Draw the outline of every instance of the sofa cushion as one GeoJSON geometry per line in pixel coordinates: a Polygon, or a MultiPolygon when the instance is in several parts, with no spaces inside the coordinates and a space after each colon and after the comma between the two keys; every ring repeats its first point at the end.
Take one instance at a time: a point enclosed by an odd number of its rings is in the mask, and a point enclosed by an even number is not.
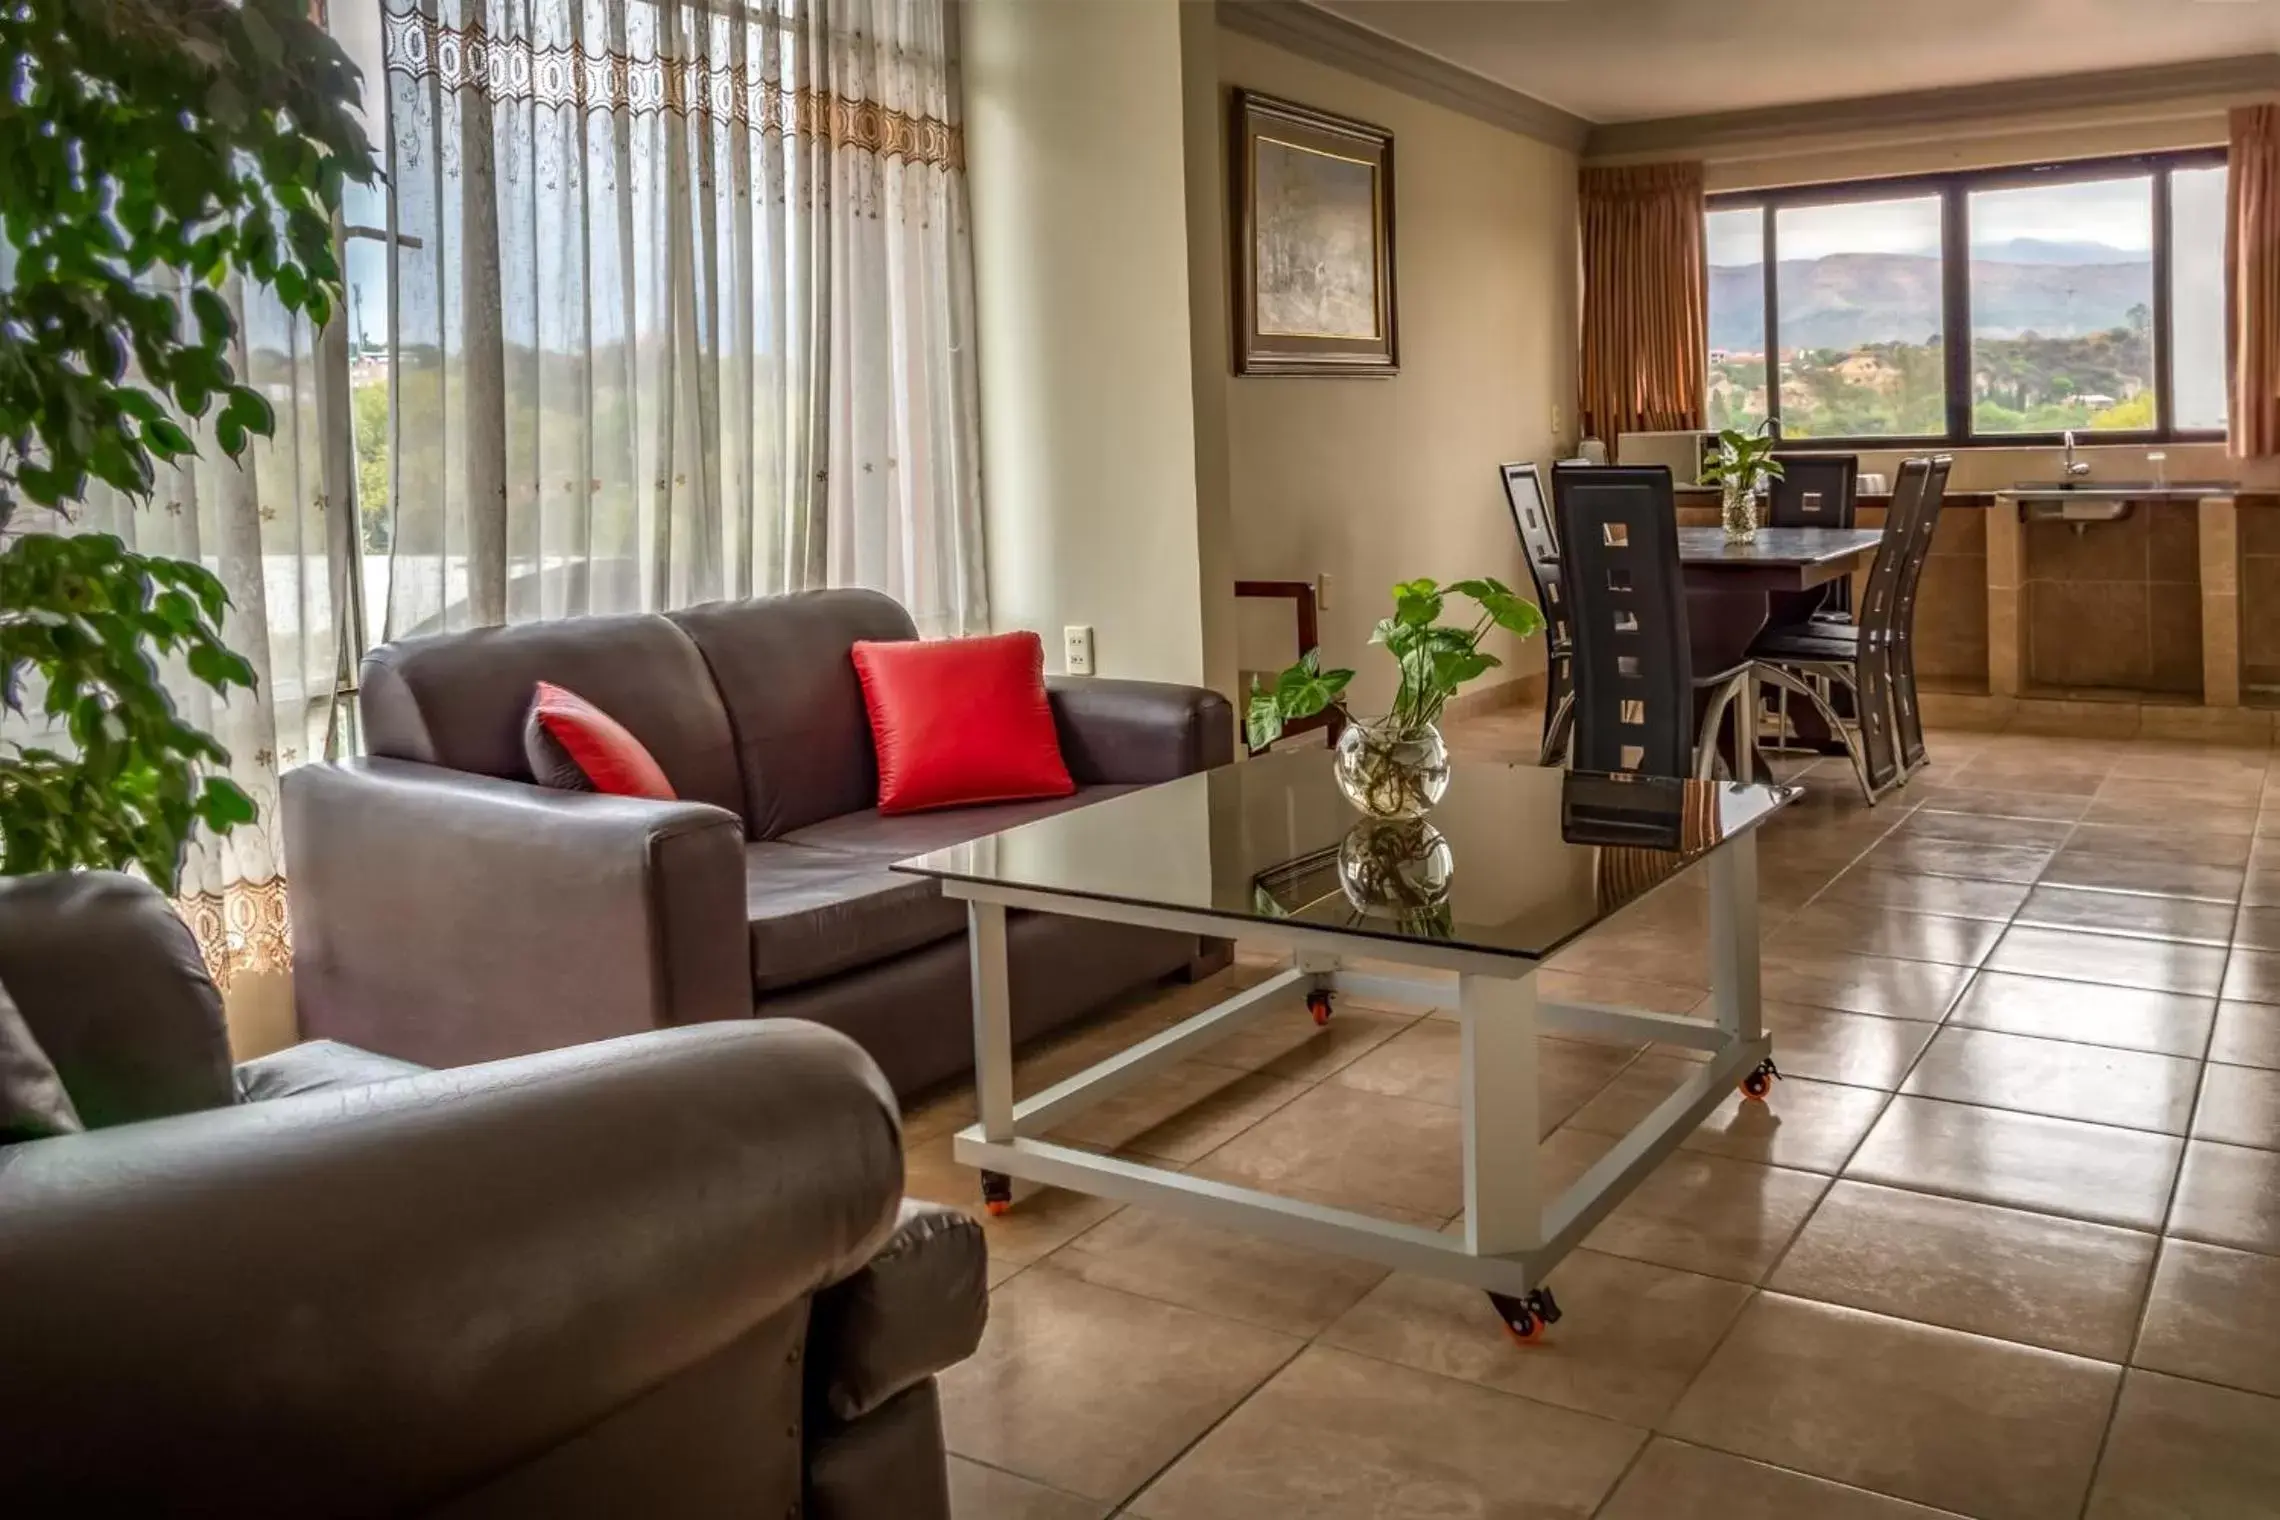
{"type": "Polygon", "coordinates": [[[840,1422],[863,1418],[906,1389],[964,1360],[975,1351],[988,1320],[987,1249],[981,1225],[957,1208],[905,1198],[894,1231],[860,1270],[817,1296],[810,1325],[808,1366],[811,1395],[840,1422]]]}
{"type": "Polygon", "coordinates": [[[404,640],[375,649],[364,658],[360,701],[368,753],[512,780],[533,780],[524,745],[524,727],[534,688],[542,679],[572,689],[620,722],[654,757],[679,797],[742,812],[744,797],[729,721],[703,656],[682,630],[660,615],[573,618],[404,640]]]}
{"type": "Polygon", "coordinates": [[[259,1102],[314,1092],[341,1090],[423,1074],[427,1067],[331,1040],[311,1040],[243,1063],[236,1068],[236,1081],[240,1102],[259,1102]]]}
{"type": "Polygon", "coordinates": [[[759,842],[746,847],[746,888],[755,992],[792,987],[898,955],[965,930],[965,905],[943,897],[932,881],[891,872],[883,860],[777,842],[759,842]]]}
{"type": "Polygon", "coordinates": [[[1084,786],[1068,796],[901,815],[886,815],[873,810],[848,813],[785,834],[783,843],[854,854],[885,864],[966,842],[1137,789],[1126,785],[1084,786]]]}
{"type": "Polygon", "coordinates": [[[81,1132],[83,1125],[51,1062],[8,995],[5,986],[0,986],[0,1145],[81,1132]]]}
{"type": "Polygon", "coordinates": [[[542,680],[535,689],[525,727],[525,753],[535,781],[549,787],[668,801],[678,800],[667,777],[648,750],[610,715],[574,692],[542,680]]]}
{"type": "Polygon", "coordinates": [[[1043,647],[1037,634],[1027,630],[978,638],[931,641],[857,641],[850,650],[866,702],[879,772],[878,811],[895,814],[1071,794],[1076,789],[1062,755],[1043,677],[1043,647]]]}
{"type": "Polygon", "coordinates": [[[828,590],[689,608],[669,615],[702,652],[726,708],[741,776],[749,837],[768,840],[810,823],[875,805],[878,790],[877,769],[862,691],[849,654],[854,642],[914,639],[917,631],[906,611],[889,597],[866,590],[828,590]]]}

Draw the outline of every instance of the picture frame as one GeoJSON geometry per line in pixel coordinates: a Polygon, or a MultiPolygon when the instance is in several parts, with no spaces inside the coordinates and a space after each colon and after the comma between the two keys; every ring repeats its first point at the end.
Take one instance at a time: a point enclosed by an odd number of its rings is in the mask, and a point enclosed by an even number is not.
{"type": "Polygon", "coordinates": [[[1230,132],[1235,334],[1233,361],[1236,374],[1387,377],[1399,373],[1393,134],[1383,127],[1248,90],[1232,91],[1230,132]]]}

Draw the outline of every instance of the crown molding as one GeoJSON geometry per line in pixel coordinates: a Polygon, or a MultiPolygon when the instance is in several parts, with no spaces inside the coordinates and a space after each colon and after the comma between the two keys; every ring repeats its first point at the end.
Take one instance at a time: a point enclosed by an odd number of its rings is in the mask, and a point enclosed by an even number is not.
{"type": "Polygon", "coordinates": [[[2280,54],[2258,54],[2206,61],[2055,76],[1595,126],[1590,129],[1583,154],[1591,159],[1682,153],[1696,155],[1788,142],[1819,134],[1860,134],[1929,129],[2089,108],[2106,111],[2212,97],[2250,97],[2280,91],[2280,54]]]}
{"type": "Polygon", "coordinates": [[[1589,121],[1302,0],[1219,0],[1216,9],[1220,24],[1231,30],[1569,152],[1582,152],[1593,126],[1589,121]]]}

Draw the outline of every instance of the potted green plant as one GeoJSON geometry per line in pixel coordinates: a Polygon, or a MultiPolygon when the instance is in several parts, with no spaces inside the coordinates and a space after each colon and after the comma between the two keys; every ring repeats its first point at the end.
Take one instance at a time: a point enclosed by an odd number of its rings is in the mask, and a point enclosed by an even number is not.
{"type": "Polygon", "coordinates": [[[1781,441],[1771,433],[1770,421],[1750,431],[1727,428],[1716,434],[1716,453],[1701,471],[1703,483],[1721,486],[1721,513],[1726,541],[1745,544],[1754,541],[1758,525],[1758,500],[1767,481],[1783,476],[1783,466],[1771,457],[1781,441]]]}
{"type": "Polygon", "coordinates": [[[253,667],[226,647],[220,630],[228,602],[221,582],[202,565],[139,554],[112,535],[21,531],[27,504],[71,520],[94,479],[147,503],[157,466],[197,452],[187,422],[212,414],[215,443],[234,459],[275,424],[268,400],[240,380],[228,359],[236,323],[222,291],[231,277],[271,287],[285,307],[323,325],[339,294],[332,228],[345,182],[371,182],[377,169],[355,113],[360,73],[312,17],[308,0],[19,0],[0,11],[0,41],[11,61],[10,105],[0,116],[0,720],[27,724],[36,710],[67,741],[59,747],[0,737],[0,874],[92,867],[136,868],[171,893],[194,828],[223,832],[254,817],[250,798],[216,771],[229,757],[211,737],[181,720],[161,680],[160,658],[217,693],[253,685],[253,667]]]}
{"type": "MultiPolygon", "coordinates": [[[[1503,663],[1479,647],[1492,629],[1500,627],[1524,639],[1540,631],[1544,622],[1537,608],[1491,577],[1440,585],[1429,579],[1410,580],[1393,587],[1394,615],[1378,622],[1370,642],[1383,646],[1397,661],[1398,680],[1392,709],[1375,720],[1349,724],[1339,737],[1335,770],[1340,787],[1357,808],[1378,819],[1419,818],[1441,799],[1449,780],[1447,752],[1436,721],[1461,686],[1503,663]],[[1450,596],[1464,596],[1480,609],[1472,621],[1443,624],[1440,620],[1450,596]]],[[[1289,723],[1319,713],[1338,700],[1355,673],[1348,669],[1321,670],[1318,650],[1311,650],[1267,686],[1254,677],[1247,709],[1247,733],[1254,750],[1272,743],[1289,723]]]]}

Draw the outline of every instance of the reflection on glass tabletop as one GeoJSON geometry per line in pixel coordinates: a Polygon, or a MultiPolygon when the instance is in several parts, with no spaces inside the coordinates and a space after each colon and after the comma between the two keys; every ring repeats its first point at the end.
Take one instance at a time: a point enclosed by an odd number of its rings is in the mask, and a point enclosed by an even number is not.
{"type": "Polygon", "coordinates": [[[1767,817],[1798,794],[1794,787],[1563,771],[1522,764],[1456,760],[1446,798],[1423,820],[1379,821],[1361,815],[1336,787],[1327,751],[1303,751],[1262,757],[1128,793],[899,863],[895,869],[945,880],[1222,919],[1229,935],[1276,920],[1388,941],[1420,941],[1539,960],[1767,817]]]}

